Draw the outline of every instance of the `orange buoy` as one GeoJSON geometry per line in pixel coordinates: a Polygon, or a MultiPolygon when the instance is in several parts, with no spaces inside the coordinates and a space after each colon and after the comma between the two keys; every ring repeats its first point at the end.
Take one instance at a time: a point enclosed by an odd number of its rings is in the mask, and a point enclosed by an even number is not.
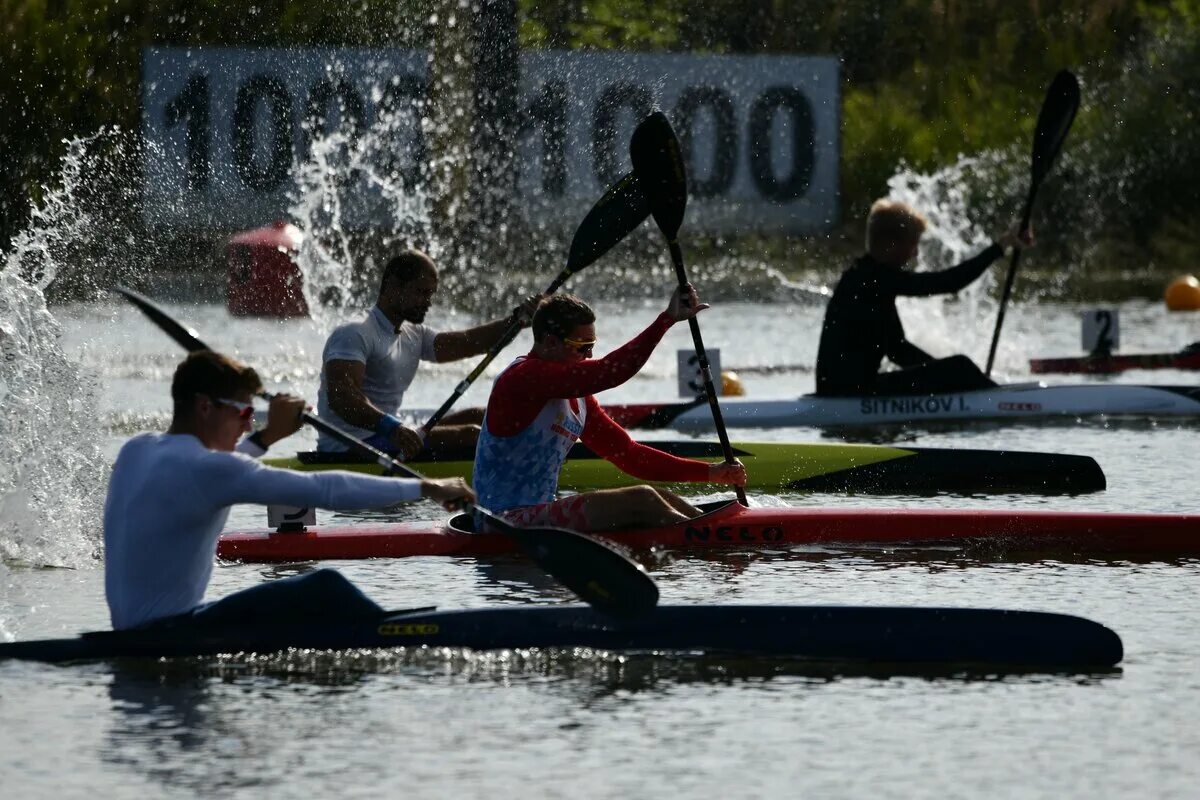
{"type": "Polygon", "coordinates": [[[724,370],[720,372],[721,384],[721,394],[727,396],[745,396],[745,388],[736,372],[731,370],[724,370]]]}
{"type": "Polygon", "coordinates": [[[1193,275],[1186,275],[1178,278],[1170,283],[1165,290],[1164,299],[1169,310],[1173,311],[1200,310],[1200,282],[1193,275]]]}

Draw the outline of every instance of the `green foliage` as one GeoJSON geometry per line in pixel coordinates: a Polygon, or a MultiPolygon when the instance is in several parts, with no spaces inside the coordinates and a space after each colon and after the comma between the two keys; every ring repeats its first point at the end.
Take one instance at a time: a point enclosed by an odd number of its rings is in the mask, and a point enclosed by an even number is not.
{"type": "MultiPolygon", "coordinates": [[[[1047,187],[1047,203],[1061,219],[1095,232],[1094,240],[1129,238],[1144,253],[1159,238],[1177,237],[1200,206],[1194,175],[1200,173],[1200,140],[1194,132],[1200,71],[1200,0],[791,0],[517,0],[523,47],[743,53],[835,53],[843,69],[842,218],[857,230],[866,204],[886,191],[886,182],[902,162],[927,172],[967,154],[998,149],[1023,159],[1046,84],[1064,65],[1076,69],[1085,81],[1086,102],[1057,182],[1047,187]]],[[[259,0],[247,5],[219,0],[105,0],[0,0],[0,109],[0,243],[24,223],[29,203],[54,174],[66,140],[109,126],[139,129],[140,51],[146,44],[276,46],[341,45],[425,47],[457,4],[452,0],[352,0],[346,4],[259,0]]],[[[996,198],[995,186],[979,188],[980,197],[996,198]]],[[[1182,251],[1172,244],[1160,253],[1165,259],[1182,251]]]]}

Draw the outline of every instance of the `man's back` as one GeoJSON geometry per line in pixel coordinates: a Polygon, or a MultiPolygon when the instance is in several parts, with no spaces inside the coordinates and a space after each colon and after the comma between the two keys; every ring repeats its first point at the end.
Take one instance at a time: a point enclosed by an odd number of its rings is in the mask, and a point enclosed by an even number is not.
{"type": "Polygon", "coordinates": [[[895,304],[896,294],[884,271],[890,268],[875,263],[867,256],[854,262],[842,275],[828,304],[822,328],[816,367],[816,393],[832,395],[860,394],[868,392],[890,343],[905,338],[895,304]]]}
{"type": "Polygon", "coordinates": [[[215,504],[204,491],[214,473],[236,472],[243,461],[252,467],[252,460],[242,455],[211,451],[191,434],[158,434],[137,435],[123,446],[114,466],[106,502],[104,523],[106,590],[114,627],[121,628],[191,608],[199,602],[211,575],[216,541],[228,515],[228,507],[215,504]]]}

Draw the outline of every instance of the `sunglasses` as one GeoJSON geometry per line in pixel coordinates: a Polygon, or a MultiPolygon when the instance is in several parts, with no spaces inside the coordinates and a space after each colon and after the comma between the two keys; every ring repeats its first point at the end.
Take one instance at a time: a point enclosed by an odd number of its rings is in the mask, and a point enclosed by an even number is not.
{"type": "Polygon", "coordinates": [[[239,401],[221,398],[214,399],[216,404],[236,409],[240,420],[244,422],[251,420],[254,413],[254,406],[250,403],[244,403],[239,401]]]}
{"type": "Polygon", "coordinates": [[[570,347],[585,357],[589,357],[592,355],[596,340],[578,340],[562,337],[563,343],[570,347]]]}

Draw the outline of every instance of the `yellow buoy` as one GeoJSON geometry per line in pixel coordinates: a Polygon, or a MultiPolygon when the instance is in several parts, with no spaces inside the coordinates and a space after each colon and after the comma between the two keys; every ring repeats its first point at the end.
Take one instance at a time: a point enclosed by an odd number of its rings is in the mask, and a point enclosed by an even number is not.
{"type": "Polygon", "coordinates": [[[1170,283],[1165,290],[1164,299],[1169,310],[1173,311],[1200,310],[1200,283],[1195,276],[1187,275],[1178,278],[1170,283]]]}
{"type": "Polygon", "coordinates": [[[721,391],[722,395],[731,396],[745,396],[745,388],[736,372],[731,370],[723,370],[720,375],[722,387],[721,391]]]}

